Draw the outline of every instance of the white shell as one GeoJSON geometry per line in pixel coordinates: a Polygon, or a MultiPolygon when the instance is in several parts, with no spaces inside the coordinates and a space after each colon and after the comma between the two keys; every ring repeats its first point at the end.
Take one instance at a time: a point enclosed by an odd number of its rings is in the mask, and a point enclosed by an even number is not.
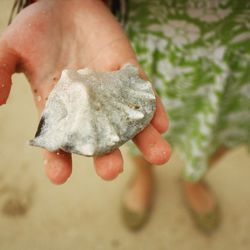
{"type": "Polygon", "coordinates": [[[30,141],[31,145],[43,147],[51,151],[56,151],[60,149],[69,152],[89,156],[101,155],[112,151],[120,146],[132,138],[147,126],[152,118],[155,110],[156,102],[155,96],[150,83],[140,78],[136,66],[129,64],[125,64],[121,70],[110,72],[96,72],[87,68],[78,70],[64,70],[59,81],[50,94],[47,102],[36,134],[34,139],[30,141]]]}

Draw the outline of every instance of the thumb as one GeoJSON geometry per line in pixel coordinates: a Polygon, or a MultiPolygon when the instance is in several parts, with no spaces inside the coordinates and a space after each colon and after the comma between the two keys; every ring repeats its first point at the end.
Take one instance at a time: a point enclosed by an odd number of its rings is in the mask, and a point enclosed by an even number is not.
{"type": "Polygon", "coordinates": [[[11,77],[12,75],[15,71],[18,57],[17,56],[8,46],[6,41],[1,39],[0,42],[0,105],[5,104],[7,101],[10,92],[11,86],[11,77]]]}

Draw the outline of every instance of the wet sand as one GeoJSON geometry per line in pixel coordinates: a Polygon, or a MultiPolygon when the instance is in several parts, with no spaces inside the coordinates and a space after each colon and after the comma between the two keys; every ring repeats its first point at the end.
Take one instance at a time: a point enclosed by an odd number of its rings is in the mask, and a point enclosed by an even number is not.
{"type": "MultiPolygon", "coordinates": [[[[26,142],[33,137],[38,122],[38,118],[29,86],[23,75],[15,75],[13,79],[14,83],[8,103],[0,108],[0,236],[0,250],[98,250],[192,250],[196,249],[205,250],[246,250],[250,249],[250,157],[245,148],[240,147],[232,151],[215,166],[207,176],[207,180],[213,188],[219,200],[223,216],[221,225],[215,233],[209,236],[202,235],[194,226],[187,210],[183,205],[183,201],[179,186],[178,177],[183,163],[176,152],[168,164],[160,167],[156,167],[157,177],[157,191],[156,200],[151,220],[143,230],[137,233],[131,233],[124,228],[119,213],[122,192],[128,181],[133,169],[124,147],[123,151],[126,156],[124,173],[119,176],[115,181],[106,182],[97,177],[94,171],[91,159],[82,157],[74,157],[74,168],[72,177],[63,186],[56,186],[50,183],[45,176],[43,168],[43,161],[40,149],[31,147],[26,142]]],[[[0,33],[2,32],[6,24],[11,4],[10,0],[0,0],[0,33]]]]}

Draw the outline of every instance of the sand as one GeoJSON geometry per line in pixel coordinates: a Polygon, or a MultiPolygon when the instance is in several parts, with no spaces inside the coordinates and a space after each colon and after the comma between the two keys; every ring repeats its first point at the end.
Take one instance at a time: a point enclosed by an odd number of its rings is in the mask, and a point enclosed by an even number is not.
{"type": "MultiPolygon", "coordinates": [[[[122,192],[128,181],[133,169],[125,148],[122,149],[125,156],[125,170],[115,181],[106,182],[97,177],[94,171],[91,159],[82,157],[74,157],[74,169],[72,177],[63,186],[56,186],[50,183],[44,175],[43,162],[40,149],[29,146],[26,142],[34,136],[38,120],[29,86],[23,75],[15,75],[13,79],[13,88],[7,105],[0,107],[0,235],[0,250],[110,250],[114,249],[125,250],[234,250],[250,250],[250,158],[245,147],[239,147],[232,151],[211,170],[207,177],[208,181],[217,195],[223,215],[221,226],[211,236],[206,236],[199,232],[194,226],[188,212],[184,206],[178,180],[179,174],[183,163],[176,152],[169,163],[163,166],[156,167],[157,191],[154,209],[151,219],[144,229],[137,233],[132,233],[126,230],[120,218],[120,203],[122,192]]],[[[0,33],[5,27],[12,1],[6,0],[0,0],[0,33]]]]}

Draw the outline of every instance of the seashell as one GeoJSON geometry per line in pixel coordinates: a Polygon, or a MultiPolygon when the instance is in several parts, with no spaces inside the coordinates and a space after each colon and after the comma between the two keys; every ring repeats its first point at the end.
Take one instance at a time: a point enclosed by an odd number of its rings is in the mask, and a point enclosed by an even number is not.
{"type": "Polygon", "coordinates": [[[64,70],[59,81],[50,94],[47,101],[34,139],[30,141],[31,145],[45,148],[50,151],[56,151],[60,149],[69,152],[87,156],[93,156],[105,154],[110,152],[117,148],[132,138],[142,130],[150,123],[156,108],[156,99],[150,83],[140,78],[138,73],[138,69],[132,64],[126,64],[120,70],[111,72],[97,72],[88,68],[77,70],[64,70]]]}

